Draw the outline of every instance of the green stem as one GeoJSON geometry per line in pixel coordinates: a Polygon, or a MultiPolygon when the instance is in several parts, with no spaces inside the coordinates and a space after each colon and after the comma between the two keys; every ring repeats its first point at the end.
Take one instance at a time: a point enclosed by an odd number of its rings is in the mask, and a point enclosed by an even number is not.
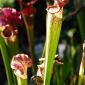
{"type": "Polygon", "coordinates": [[[85,39],[85,22],[84,24],[85,20],[85,16],[84,11],[82,11],[77,14],[77,19],[79,26],[80,33],[82,41],[84,41],[85,39]]]}
{"type": "Polygon", "coordinates": [[[37,69],[37,67],[36,62],[34,56],[34,50],[33,37],[33,24],[30,28],[28,25],[27,20],[26,22],[26,17],[22,14],[24,22],[25,22],[25,24],[27,32],[28,41],[29,45],[29,49],[32,60],[33,66],[33,73],[35,76],[37,69]]]}
{"type": "MultiPolygon", "coordinates": [[[[28,37],[27,41],[28,39],[29,48],[28,48],[30,52],[30,55],[32,59],[33,67],[32,65],[33,73],[35,76],[37,71],[37,66],[34,55],[34,41],[33,30],[34,24],[33,26],[34,22],[33,24],[34,16],[34,14],[31,18],[30,16],[27,17],[22,13],[21,12],[23,19],[26,29],[27,33],[27,39],[28,37]]],[[[21,11],[23,9],[22,4],[21,2],[20,5],[21,11]]],[[[32,7],[33,7],[33,6],[32,5],[32,7]]]]}
{"type": "Polygon", "coordinates": [[[61,81],[60,83],[59,76],[58,67],[55,63],[54,65],[54,70],[53,81],[53,85],[60,85],[61,81]]]}
{"type": "Polygon", "coordinates": [[[81,75],[79,76],[78,85],[82,85],[82,82],[84,78],[85,77],[81,75]]]}
{"type": "Polygon", "coordinates": [[[13,82],[13,78],[12,71],[11,71],[9,58],[7,51],[6,46],[4,39],[0,36],[0,48],[3,60],[6,72],[8,83],[8,85],[13,85],[14,83],[13,82]]]}
{"type": "Polygon", "coordinates": [[[46,47],[46,43],[45,41],[42,53],[41,58],[45,57],[45,53],[46,47]]]}
{"type": "Polygon", "coordinates": [[[78,85],[82,85],[82,84],[84,77],[84,67],[82,63],[82,61],[80,67],[79,76],[78,85]]]}
{"type": "MultiPolygon", "coordinates": [[[[9,56],[9,59],[11,63],[11,61],[13,56],[19,53],[20,52],[18,40],[18,38],[17,36],[15,42],[11,42],[7,44],[7,48],[9,56]]],[[[17,80],[15,75],[13,74],[14,82],[15,85],[17,85],[17,80]]],[[[13,71],[11,72],[13,73],[13,71]]]]}
{"type": "Polygon", "coordinates": [[[27,83],[27,79],[22,79],[19,77],[17,77],[17,79],[18,85],[29,85],[27,83]]]}
{"type": "Polygon", "coordinates": [[[85,42],[83,45],[83,50],[82,59],[80,67],[79,76],[78,85],[82,85],[83,80],[84,78],[84,74],[85,62],[85,42]]]}
{"type": "MultiPolygon", "coordinates": [[[[85,22],[84,24],[85,20],[85,15],[84,10],[80,10],[82,11],[79,11],[76,17],[77,17],[77,19],[79,27],[81,37],[82,41],[82,43],[85,39],[85,22]]],[[[82,7],[81,3],[81,0],[76,1],[78,0],[74,0],[74,5],[76,10],[77,7],[80,8],[82,7]]],[[[83,1],[82,0],[82,2],[83,2],[83,1]]],[[[82,9],[83,9],[84,8],[82,8],[82,9]]]]}
{"type": "Polygon", "coordinates": [[[15,55],[19,53],[20,51],[19,46],[18,39],[17,37],[15,42],[11,42],[11,43],[7,45],[8,50],[10,57],[10,59],[15,55]]]}

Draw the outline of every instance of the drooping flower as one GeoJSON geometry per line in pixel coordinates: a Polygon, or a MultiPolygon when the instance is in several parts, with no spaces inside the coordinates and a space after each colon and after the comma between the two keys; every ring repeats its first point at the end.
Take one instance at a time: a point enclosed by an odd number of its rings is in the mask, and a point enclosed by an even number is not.
{"type": "Polygon", "coordinates": [[[26,27],[27,25],[29,26],[25,28],[32,28],[33,26],[34,18],[34,14],[35,16],[36,10],[34,6],[33,6],[37,1],[38,0],[33,0],[26,2],[23,1],[25,0],[18,0],[19,6],[20,4],[20,8],[21,10],[20,11],[23,18],[23,19],[24,22],[26,27]]]}
{"type": "Polygon", "coordinates": [[[21,18],[20,14],[16,9],[12,8],[8,8],[10,7],[6,8],[1,8],[0,11],[0,26],[6,25],[9,24],[13,26],[21,25],[21,18]]]}
{"type": "Polygon", "coordinates": [[[11,68],[14,70],[14,74],[18,77],[23,78],[21,79],[26,79],[27,77],[27,68],[31,68],[32,66],[32,61],[30,57],[28,55],[24,54],[18,54],[14,56],[13,57],[11,64],[11,68]]]}
{"type": "Polygon", "coordinates": [[[14,42],[16,38],[16,36],[18,32],[17,26],[18,27],[20,25],[22,25],[22,22],[20,14],[17,10],[16,12],[16,9],[12,8],[3,8],[1,9],[0,10],[0,35],[4,38],[5,38],[6,41],[9,41],[14,42]]]}
{"type": "Polygon", "coordinates": [[[34,10],[32,6],[28,6],[24,8],[21,12],[26,16],[28,15],[29,16],[33,16],[34,10]]]}
{"type": "Polygon", "coordinates": [[[29,17],[33,16],[36,11],[34,7],[32,6],[39,0],[32,0],[29,2],[25,3],[21,0],[18,1],[20,5],[22,8],[21,13],[23,13],[25,17],[26,16],[31,16],[29,17]]]}

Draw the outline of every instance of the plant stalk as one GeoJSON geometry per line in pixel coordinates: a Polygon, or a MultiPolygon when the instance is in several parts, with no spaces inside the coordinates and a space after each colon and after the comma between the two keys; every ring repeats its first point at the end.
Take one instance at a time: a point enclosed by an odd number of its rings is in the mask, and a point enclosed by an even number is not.
{"type": "Polygon", "coordinates": [[[27,83],[27,79],[23,79],[19,77],[17,77],[17,79],[18,85],[29,85],[27,83]]]}
{"type": "Polygon", "coordinates": [[[85,43],[83,43],[83,51],[81,63],[80,67],[79,76],[78,85],[82,85],[83,80],[84,78],[84,74],[85,62],[85,43]]]}
{"type": "MultiPolygon", "coordinates": [[[[59,14],[54,13],[56,14],[52,14],[48,12],[47,15],[47,20],[46,35],[46,47],[45,58],[46,56],[45,61],[45,71],[44,80],[44,84],[42,85],[50,85],[51,78],[52,74],[53,64],[54,64],[54,60],[56,53],[59,39],[61,30],[62,22],[62,18],[58,17],[56,16],[59,14]]],[[[61,16],[62,17],[62,13],[61,16]]]]}
{"type": "MultiPolygon", "coordinates": [[[[21,12],[23,19],[26,29],[27,33],[27,39],[28,37],[27,41],[28,39],[29,49],[28,47],[30,54],[30,55],[32,59],[33,67],[32,65],[33,73],[35,76],[37,71],[37,66],[34,55],[34,41],[33,30],[34,24],[33,26],[34,22],[33,24],[34,14],[31,18],[30,16],[28,17],[27,17],[22,13],[21,12]],[[28,22],[27,20],[28,18],[28,22]]],[[[23,6],[22,8],[22,3],[20,3],[20,6],[22,12],[23,6]]]]}
{"type": "Polygon", "coordinates": [[[14,83],[13,78],[12,71],[10,67],[10,62],[8,54],[6,47],[6,45],[4,40],[0,35],[0,48],[3,60],[6,72],[8,83],[8,85],[13,85],[14,83]]]}

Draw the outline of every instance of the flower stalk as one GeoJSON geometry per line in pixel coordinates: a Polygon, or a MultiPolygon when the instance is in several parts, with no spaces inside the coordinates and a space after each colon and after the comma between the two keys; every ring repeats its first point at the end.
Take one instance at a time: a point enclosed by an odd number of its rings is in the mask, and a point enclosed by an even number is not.
{"type": "Polygon", "coordinates": [[[18,85],[28,85],[27,82],[28,84],[27,79],[23,79],[19,77],[17,77],[17,79],[18,85]]]}
{"type": "Polygon", "coordinates": [[[16,38],[15,42],[11,42],[11,44],[7,45],[8,52],[10,56],[11,59],[13,55],[15,55],[20,52],[18,41],[18,38],[16,38]]]}
{"type": "MultiPolygon", "coordinates": [[[[22,2],[19,2],[21,10],[22,17],[26,28],[27,34],[28,40],[27,38],[28,42],[29,48],[28,47],[30,54],[30,55],[32,59],[33,66],[32,67],[34,76],[35,75],[37,71],[37,67],[36,62],[34,56],[34,37],[33,32],[34,24],[33,26],[34,22],[33,19],[34,21],[34,16],[33,11],[31,11],[31,14],[28,10],[28,13],[26,9],[26,11],[27,12],[24,12],[22,2]]],[[[31,5],[30,5],[29,6],[27,9],[30,8],[28,9],[30,10],[33,10],[33,6],[31,5]]],[[[35,1],[36,1],[37,0],[35,0],[35,1]]]]}

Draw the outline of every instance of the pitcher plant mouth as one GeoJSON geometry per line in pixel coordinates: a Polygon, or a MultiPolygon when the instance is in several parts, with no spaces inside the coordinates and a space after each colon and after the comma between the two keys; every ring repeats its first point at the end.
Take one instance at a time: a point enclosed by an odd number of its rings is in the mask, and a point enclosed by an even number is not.
{"type": "Polygon", "coordinates": [[[59,1],[55,0],[53,2],[53,4],[51,4],[47,3],[47,10],[46,8],[47,12],[48,13],[57,17],[58,18],[62,18],[62,7],[60,7],[58,2],[59,1]]]}
{"type": "Polygon", "coordinates": [[[18,77],[23,78],[21,79],[26,79],[27,77],[27,69],[32,67],[32,61],[29,57],[28,55],[24,54],[18,54],[14,56],[13,57],[13,58],[11,62],[11,68],[14,70],[14,74],[18,77]]]}
{"type": "Polygon", "coordinates": [[[68,0],[52,0],[52,3],[54,4],[49,4],[49,1],[51,0],[48,0],[47,7],[47,9],[46,9],[48,13],[53,14],[59,14],[58,18],[59,16],[61,19],[62,12],[62,8],[70,1],[68,0]]]}
{"type": "Polygon", "coordinates": [[[55,2],[51,5],[47,4],[47,10],[46,8],[47,12],[48,12],[52,14],[58,13],[61,9],[59,6],[58,1],[56,0],[53,1],[55,2]]]}

